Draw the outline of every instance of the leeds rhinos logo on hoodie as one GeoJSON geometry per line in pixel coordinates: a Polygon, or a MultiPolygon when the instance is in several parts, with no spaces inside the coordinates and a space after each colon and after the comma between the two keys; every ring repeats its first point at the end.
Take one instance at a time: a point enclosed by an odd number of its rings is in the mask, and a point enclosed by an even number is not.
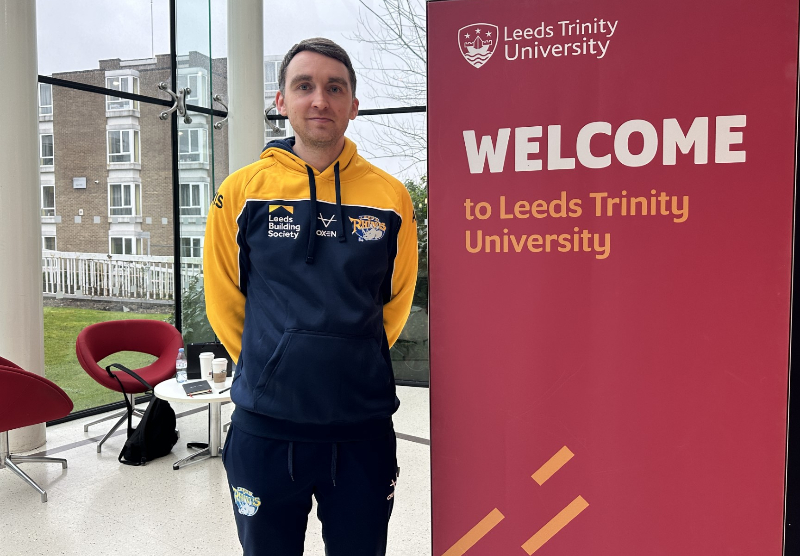
{"type": "Polygon", "coordinates": [[[358,235],[360,241],[370,241],[379,240],[385,235],[386,229],[386,224],[380,221],[377,217],[369,215],[362,215],[357,218],[348,217],[353,224],[353,234],[358,235]]]}

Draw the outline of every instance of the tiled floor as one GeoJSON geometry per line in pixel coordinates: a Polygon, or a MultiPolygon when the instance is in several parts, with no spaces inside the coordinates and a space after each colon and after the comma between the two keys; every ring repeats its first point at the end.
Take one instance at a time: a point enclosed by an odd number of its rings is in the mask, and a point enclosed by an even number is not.
{"type": "MultiPolygon", "coordinates": [[[[181,437],[172,454],[139,468],[118,464],[117,456],[124,442],[124,434],[113,437],[104,444],[102,454],[96,454],[96,439],[110,427],[110,422],[95,425],[88,434],[83,432],[83,424],[97,417],[47,428],[47,450],[68,459],[69,468],[63,471],[58,464],[23,464],[22,468],[48,492],[48,502],[42,505],[38,493],[8,470],[0,470],[0,555],[114,555],[118,556],[183,555],[241,555],[223,466],[219,458],[173,471],[171,463],[191,453],[185,442],[207,438],[207,411],[195,412],[197,406],[174,404],[181,437]]],[[[429,406],[427,389],[398,387],[401,407],[395,417],[401,477],[396,488],[396,501],[390,526],[388,554],[394,556],[424,556],[430,554],[429,406]]],[[[306,556],[324,556],[320,525],[312,509],[306,541],[306,556]]],[[[223,422],[227,422],[233,406],[229,404],[223,407],[223,422]]]]}

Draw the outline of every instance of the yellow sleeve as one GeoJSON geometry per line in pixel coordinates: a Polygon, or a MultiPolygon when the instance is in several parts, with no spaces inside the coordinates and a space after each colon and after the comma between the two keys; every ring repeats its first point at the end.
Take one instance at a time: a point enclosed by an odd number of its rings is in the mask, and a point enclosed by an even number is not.
{"type": "Polygon", "coordinates": [[[417,231],[417,226],[411,198],[405,187],[401,186],[400,194],[401,198],[400,206],[402,222],[398,237],[398,247],[394,265],[394,272],[392,278],[392,296],[390,301],[384,305],[383,312],[384,326],[390,347],[394,344],[401,332],[409,316],[414,294],[417,277],[418,258],[417,231]]]}
{"type": "Polygon", "coordinates": [[[227,178],[221,185],[210,207],[205,235],[203,258],[204,270],[204,286],[207,317],[214,331],[234,361],[238,362],[241,349],[245,309],[245,296],[240,290],[239,247],[237,240],[240,225],[236,222],[244,207],[246,196],[244,191],[246,183],[242,172],[236,172],[227,178]]]}

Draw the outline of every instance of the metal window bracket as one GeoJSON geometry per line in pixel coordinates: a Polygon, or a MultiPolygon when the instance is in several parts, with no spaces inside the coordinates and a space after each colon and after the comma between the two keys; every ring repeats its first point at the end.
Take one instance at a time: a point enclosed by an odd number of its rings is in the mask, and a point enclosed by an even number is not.
{"type": "Polygon", "coordinates": [[[184,123],[188,124],[192,123],[192,119],[187,113],[185,100],[191,92],[191,88],[187,87],[180,89],[177,94],[170,90],[167,82],[160,82],[158,85],[158,89],[163,91],[170,95],[175,103],[170,109],[160,113],[159,118],[166,121],[173,112],[177,111],[179,115],[183,117],[184,123]]]}
{"type": "Polygon", "coordinates": [[[213,100],[223,106],[224,110],[225,108],[226,116],[222,120],[218,121],[213,124],[213,128],[219,131],[226,122],[229,116],[228,106],[222,101],[222,97],[218,94],[213,95],[213,100]]]}
{"type": "Polygon", "coordinates": [[[266,108],[264,113],[265,125],[272,131],[279,134],[282,130],[278,126],[268,119],[268,113],[277,107],[274,100],[270,105],[270,106],[266,108]]]}

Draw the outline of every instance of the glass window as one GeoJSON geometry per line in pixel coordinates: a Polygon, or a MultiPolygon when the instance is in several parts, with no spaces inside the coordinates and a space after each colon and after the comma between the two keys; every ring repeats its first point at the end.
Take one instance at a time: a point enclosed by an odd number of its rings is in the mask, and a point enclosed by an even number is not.
{"type": "Polygon", "coordinates": [[[141,216],[141,185],[128,183],[111,183],[109,186],[109,216],[141,216]]]}
{"type": "Polygon", "coordinates": [[[42,241],[43,239],[43,249],[56,251],[56,236],[43,236],[42,241]]]}
{"type": "Polygon", "coordinates": [[[267,103],[271,102],[272,98],[279,89],[279,79],[280,61],[266,61],[264,65],[265,85],[265,95],[267,98],[267,103]]]}
{"type": "Polygon", "coordinates": [[[190,92],[186,97],[186,103],[201,106],[205,106],[205,84],[206,76],[201,73],[190,73],[186,74],[178,75],[178,88],[181,89],[188,87],[190,88],[190,92]]]}
{"type": "Polygon", "coordinates": [[[138,238],[128,237],[110,237],[110,254],[135,255],[141,254],[142,240],[138,238]]]}
{"type": "Polygon", "coordinates": [[[53,111],[52,92],[52,86],[49,84],[39,83],[39,115],[52,115],[53,111]]]}
{"type": "Polygon", "coordinates": [[[47,185],[42,185],[42,199],[41,216],[55,216],[55,201],[54,196],[55,186],[51,184],[47,185]]]}
{"type": "Polygon", "coordinates": [[[182,216],[206,216],[210,202],[209,183],[181,183],[180,190],[180,212],[182,216]]]}
{"type": "Polygon", "coordinates": [[[181,239],[181,256],[184,258],[202,258],[202,238],[196,237],[189,238],[185,237],[181,239]]]}
{"type": "Polygon", "coordinates": [[[53,166],[54,162],[54,155],[53,134],[40,134],[40,166],[53,166]]]}
{"type": "MultiPolygon", "coordinates": [[[[106,78],[106,88],[124,92],[138,94],[139,92],[139,78],[134,76],[112,76],[106,78]]],[[[138,101],[134,101],[118,97],[106,96],[106,110],[110,111],[117,110],[139,110],[139,105],[138,101]]]]}
{"type": "Polygon", "coordinates": [[[205,154],[206,148],[206,129],[184,129],[179,132],[179,162],[205,162],[206,158],[205,154]]]}
{"type": "Polygon", "coordinates": [[[139,155],[139,130],[110,130],[108,133],[108,163],[128,163],[132,162],[136,163],[140,162],[139,155]]]}

